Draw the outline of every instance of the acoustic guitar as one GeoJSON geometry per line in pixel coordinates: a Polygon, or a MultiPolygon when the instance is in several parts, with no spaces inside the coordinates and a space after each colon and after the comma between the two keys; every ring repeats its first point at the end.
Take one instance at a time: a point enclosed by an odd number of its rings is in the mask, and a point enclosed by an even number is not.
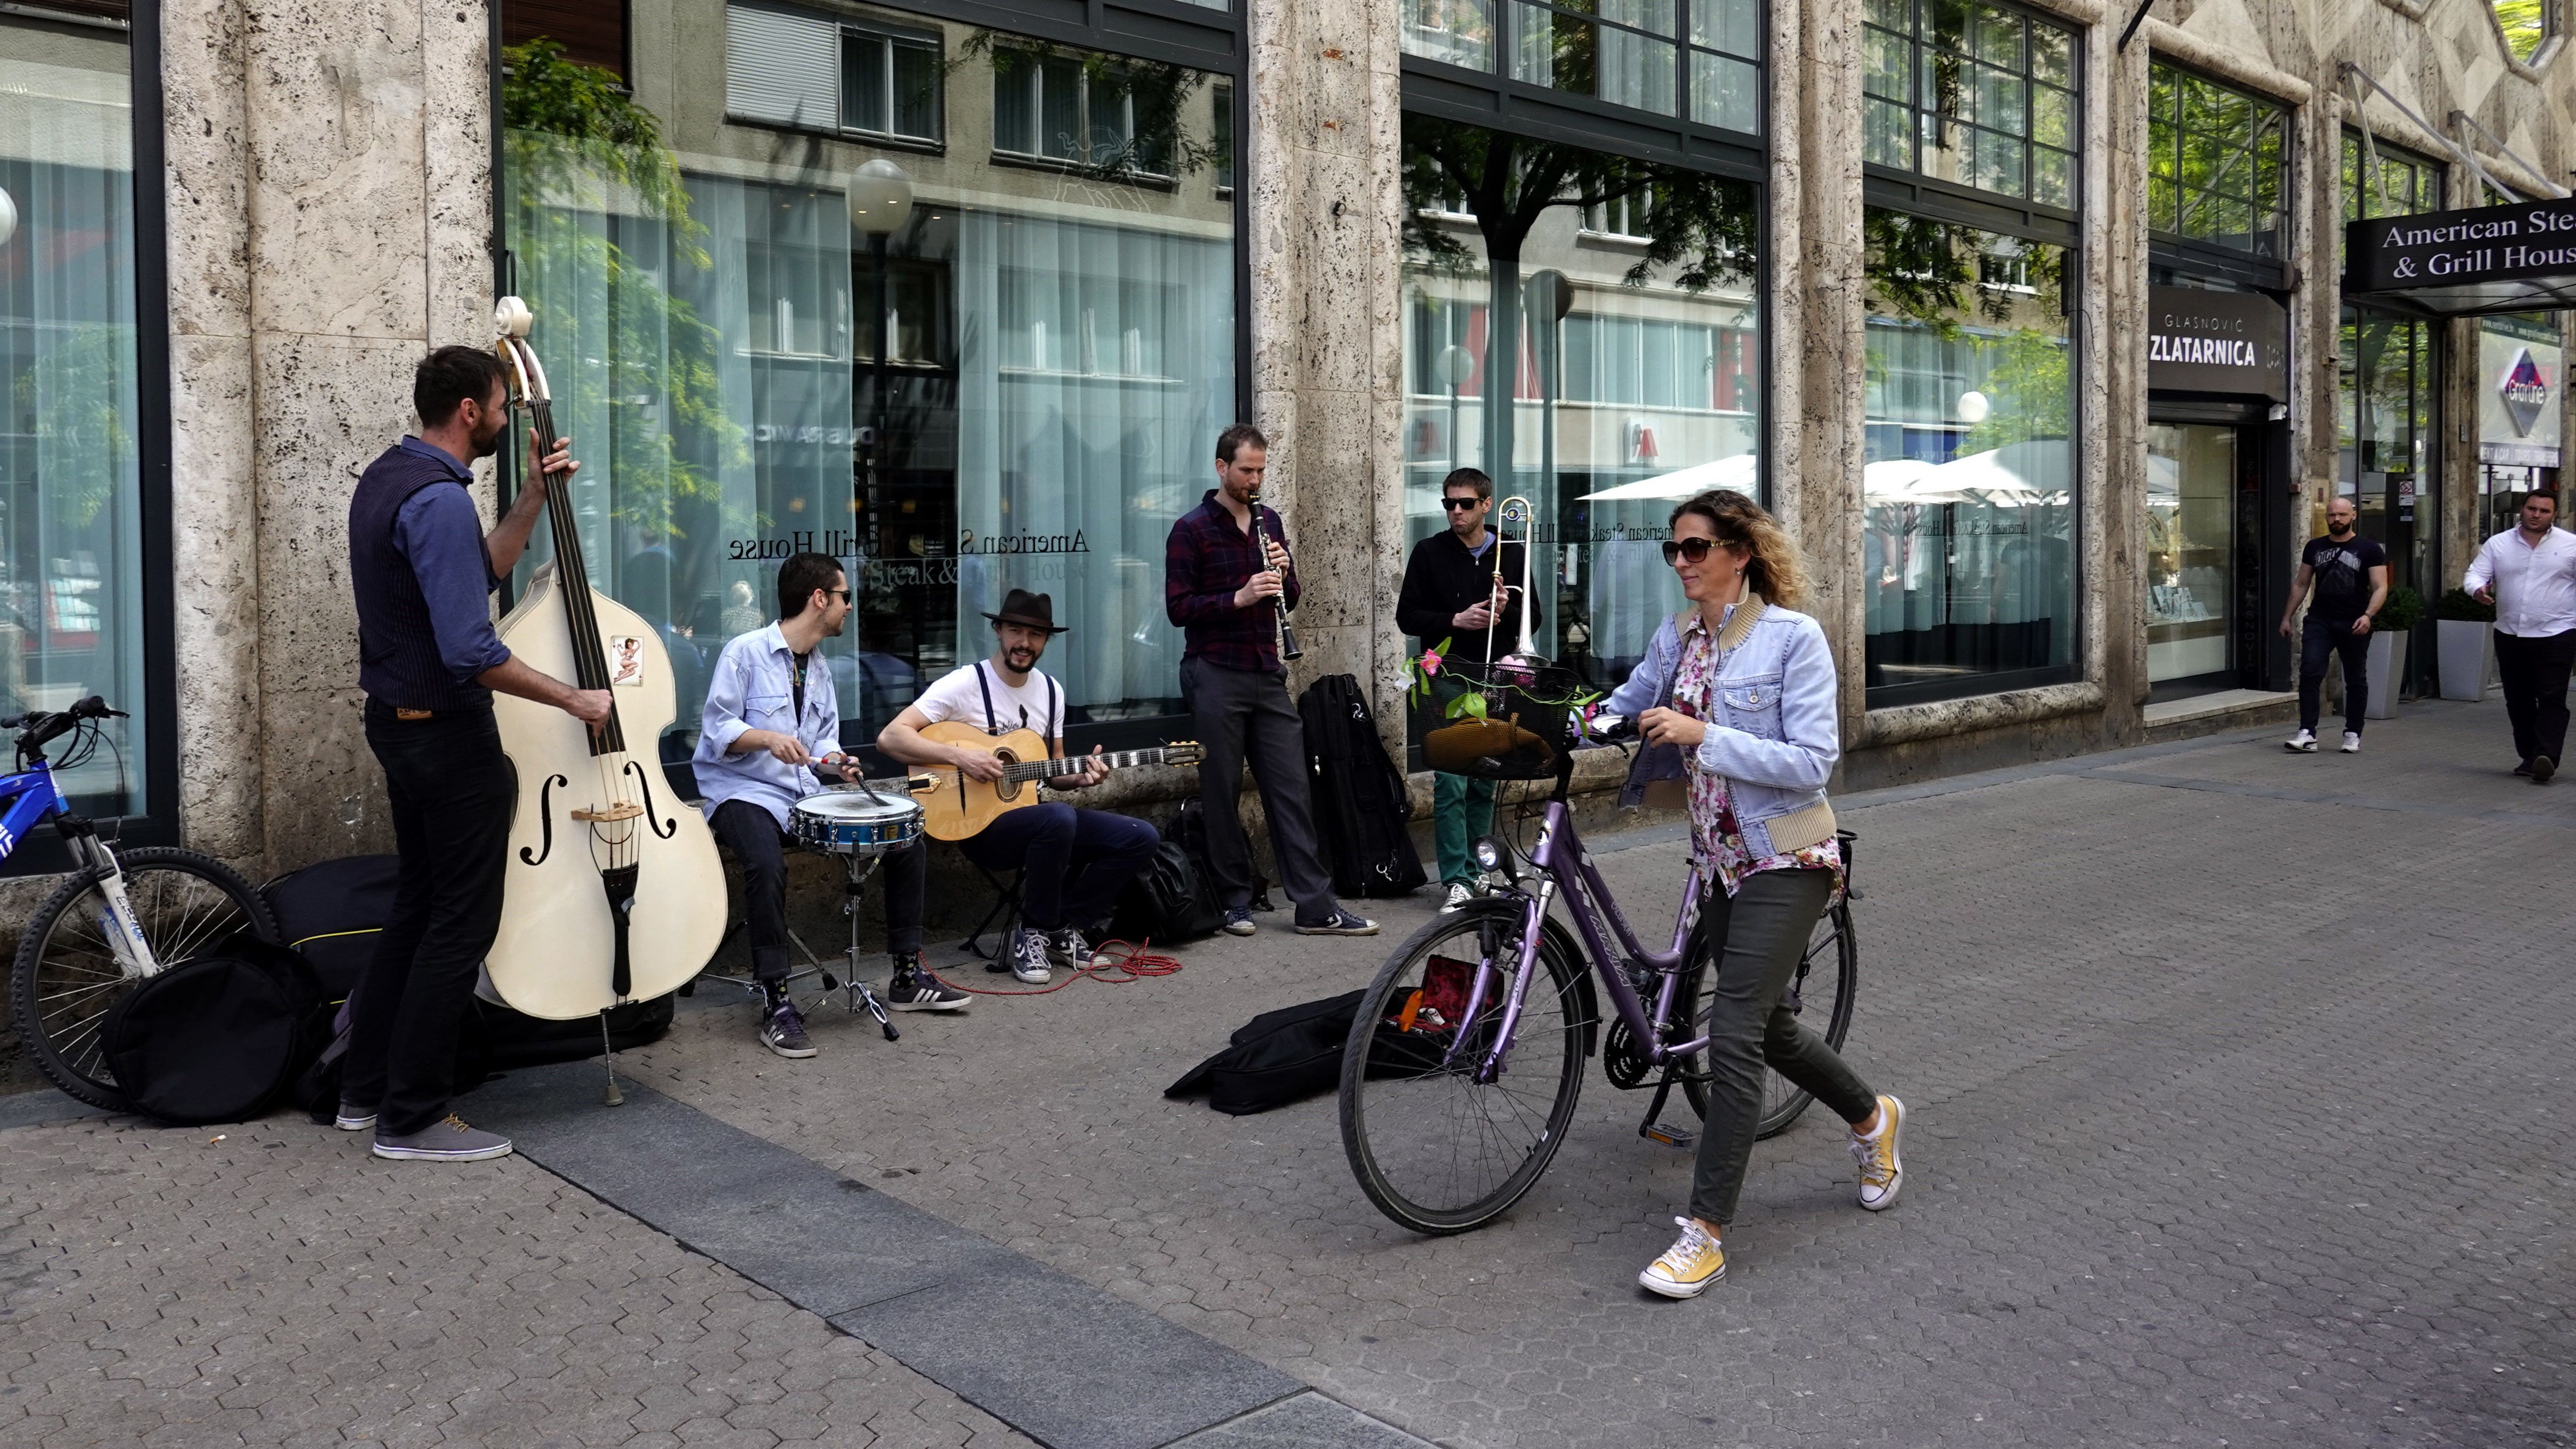
{"type": "Polygon", "coordinates": [[[1023,729],[993,736],[964,721],[942,721],[921,729],[921,737],[935,744],[963,747],[1000,758],[1006,767],[999,781],[977,780],[958,767],[914,767],[916,779],[926,776],[933,782],[927,790],[916,783],[910,788],[924,810],[924,831],[936,840],[951,842],[975,836],[1000,815],[1037,802],[1042,781],[1079,775],[1095,757],[1112,770],[1147,764],[1195,765],[1203,756],[1201,745],[1186,742],[1139,750],[1051,758],[1046,739],[1035,730],[1023,729]]]}

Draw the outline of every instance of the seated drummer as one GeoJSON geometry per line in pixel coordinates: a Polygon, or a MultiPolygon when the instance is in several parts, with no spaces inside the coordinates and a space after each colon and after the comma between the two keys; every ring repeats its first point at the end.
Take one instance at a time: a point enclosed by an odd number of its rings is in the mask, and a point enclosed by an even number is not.
{"type": "MultiPolygon", "coordinates": [[[[1004,959],[1016,980],[1037,985],[1051,980],[1050,960],[1077,971],[1092,963],[1085,928],[1104,928],[1126,883],[1145,866],[1160,839],[1151,824],[1127,816],[1051,802],[1007,810],[959,847],[988,871],[1021,870],[1022,926],[1006,944],[1004,959]]],[[[998,611],[984,615],[993,622],[998,645],[991,658],[956,670],[934,683],[880,732],[879,751],[904,765],[959,769],[976,780],[993,781],[1002,775],[1002,762],[986,751],[931,742],[919,733],[931,724],[962,719],[995,736],[1028,727],[1047,739],[1050,758],[1063,758],[1064,695],[1058,683],[1035,668],[1053,635],[1067,631],[1052,624],[1051,596],[1013,588],[998,611]]],[[[1081,773],[1045,782],[1058,790],[1096,786],[1108,776],[1106,763],[1092,759],[1081,773]]]]}
{"type": "MultiPolygon", "coordinates": [[[[838,746],[840,720],[831,672],[814,654],[822,639],[840,636],[852,604],[842,567],[828,555],[801,552],[785,561],[778,574],[779,621],[732,639],[713,669],[693,764],[713,833],[735,853],[743,868],[753,970],[766,998],[759,1040],[783,1058],[809,1058],[816,1054],[786,986],[789,971],[783,849],[794,803],[824,790],[818,767],[836,779],[844,762],[857,766],[838,746]]],[[[883,999],[894,1010],[959,1010],[972,998],[936,982],[922,969],[920,957],[926,866],[926,845],[916,838],[908,848],[882,857],[888,940],[895,970],[883,999]]]]}

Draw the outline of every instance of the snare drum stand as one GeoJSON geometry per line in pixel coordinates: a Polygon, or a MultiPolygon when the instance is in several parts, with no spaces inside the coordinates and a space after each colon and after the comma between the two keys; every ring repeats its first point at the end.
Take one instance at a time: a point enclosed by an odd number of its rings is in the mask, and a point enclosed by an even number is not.
{"type": "MultiPolygon", "coordinates": [[[[879,998],[859,975],[861,914],[860,910],[863,882],[877,867],[877,857],[839,854],[847,875],[842,912],[849,923],[849,944],[839,985],[844,990],[847,1009],[854,1014],[864,1012],[875,1019],[889,1042],[899,1040],[900,1034],[879,998]]],[[[789,936],[823,980],[827,996],[835,985],[834,976],[791,928],[789,936]]]]}

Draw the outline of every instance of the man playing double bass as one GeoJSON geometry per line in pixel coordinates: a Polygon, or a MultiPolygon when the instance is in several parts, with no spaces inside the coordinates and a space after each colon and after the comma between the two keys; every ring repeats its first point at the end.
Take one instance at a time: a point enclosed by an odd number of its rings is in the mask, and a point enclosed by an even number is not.
{"type": "Polygon", "coordinates": [[[575,472],[566,438],[537,463],[525,488],[498,525],[485,534],[469,491],[472,461],[496,453],[506,429],[506,386],[498,359],[479,349],[451,345],[432,352],[416,369],[413,398],[422,426],[370,464],[354,490],[349,513],[350,570],[358,618],[365,735],[383,770],[400,865],[395,901],[355,998],[337,1125],[348,1132],[374,1128],[373,1155],[389,1159],[476,1160],[510,1153],[509,1139],[467,1125],[448,1111],[459,1024],[500,921],[515,785],[491,710],[495,690],[557,707],[595,727],[612,712],[609,692],[578,690],[517,660],[496,636],[487,600],[523,553],[545,500],[545,474],[575,472]]]}

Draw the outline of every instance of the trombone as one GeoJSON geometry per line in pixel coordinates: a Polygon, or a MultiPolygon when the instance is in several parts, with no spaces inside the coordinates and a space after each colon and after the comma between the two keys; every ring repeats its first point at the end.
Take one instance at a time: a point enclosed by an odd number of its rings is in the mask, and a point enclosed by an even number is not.
{"type": "Polygon", "coordinates": [[[1498,575],[1503,561],[1504,525],[1515,520],[1524,525],[1523,564],[1519,585],[1503,584],[1506,597],[1516,593],[1521,601],[1517,649],[1498,659],[1493,654],[1494,639],[1500,624],[1499,610],[1489,622],[1486,656],[1497,683],[1507,682],[1508,675],[1516,675],[1525,683],[1551,662],[1536,653],[1531,585],[1535,542],[1535,507],[1526,496],[1507,496],[1496,510],[1496,562],[1498,575]]]}

